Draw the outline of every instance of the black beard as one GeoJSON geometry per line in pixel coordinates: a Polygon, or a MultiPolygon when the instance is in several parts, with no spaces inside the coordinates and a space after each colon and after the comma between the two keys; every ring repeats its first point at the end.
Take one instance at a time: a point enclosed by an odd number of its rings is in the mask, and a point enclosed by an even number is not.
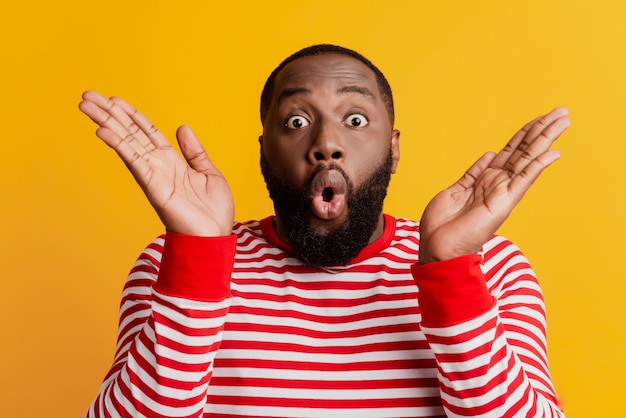
{"type": "Polygon", "coordinates": [[[307,265],[316,267],[344,265],[357,256],[360,251],[367,246],[378,224],[391,176],[392,156],[391,151],[387,157],[373,172],[358,189],[354,189],[353,184],[342,169],[336,165],[320,166],[310,177],[302,190],[295,190],[286,179],[270,167],[261,152],[261,170],[277,215],[298,258],[307,265]],[[314,176],[322,169],[335,169],[342,174],[348,186],[346,194],[348,215],[345,221],[335,229],[319,234],[308,221],[311,213],[310,207],[311,203],[308,191],[314,176]]]}

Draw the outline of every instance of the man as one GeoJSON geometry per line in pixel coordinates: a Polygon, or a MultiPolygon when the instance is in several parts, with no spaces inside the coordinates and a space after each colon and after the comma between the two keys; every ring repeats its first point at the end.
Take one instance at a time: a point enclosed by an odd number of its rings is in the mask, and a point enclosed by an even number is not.
{"type": "Polygon", "coordinates": [[[261,166],[275,209],[275,216],[242,224],[233,222],[233,201],[227,184],[188,127],[180,127],[177,137],[185,162],[147,118],[123,101],[86,91],[79,108],[100,126],[96,135],[118,152],[166,226],[166,234],[148,246],[131,271],[123,295],[115,360],[87,416],[167,416],[432,417],[455,416],[512,417],[561,416],[547,366],[544,306],[537,281],[526,259],[512,243],[493,235],[538,175],[560,155],[549,146],[569,125],[566,109],[559,108],[524,125],[499,154],[486,153],[453,185],[436,196],[427,207],[419,224],[381,212],[388,183],[399,162],[399,132],[393,128],[393,99],[386,79],[372,63],[354,51],[331,45],[318,45],[303,49],[284,61],[269,77],[261,97],[261,166]]]}

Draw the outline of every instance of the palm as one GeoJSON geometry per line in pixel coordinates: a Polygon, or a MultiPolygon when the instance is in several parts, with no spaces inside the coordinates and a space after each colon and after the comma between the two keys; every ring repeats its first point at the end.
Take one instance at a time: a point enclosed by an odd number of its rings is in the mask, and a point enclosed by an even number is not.
{"type": "Polygon", "coordinates": [[[559,152],[549,150],[550,146],[569,125],[566,109],[558,108],[548,114],[531,121],[516,134],[499,154],[489,153],[482,156],[464,175],[461,179],[449,188],[439,193],[428,205],[421,220],[420,262],[424,263],[452,258],[457,256],[474,253],[494,234],[542,171],[559,157],[559,152]]]}
{"type": "Polygon", "coordinates": [[[234,215],[232,197],[226,181],[219,171],[215,168],[199,142],[188,127],[181,127],[176,134],[184,159],[176,151],[159,131],[142,114],[120,99],[107,99],[94,92],[85,92],[79,108],[100,126],[97,134],[104,142],[115,150],[127,166],[162,220],[168,230],[193,235],[213,236],[230,234],[234,215]]]}

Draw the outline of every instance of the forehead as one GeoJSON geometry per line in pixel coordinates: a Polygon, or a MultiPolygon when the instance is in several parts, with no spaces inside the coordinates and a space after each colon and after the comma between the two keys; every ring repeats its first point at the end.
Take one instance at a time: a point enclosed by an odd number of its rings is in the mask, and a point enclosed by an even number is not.
{"type": "Polygon", "coordinates": [[[347,85],[364,86],[377,96],[379,96],[376,77],[373,71],[358,59],[346,55],[329,53],[302,57],[295,60],[287,65],[277,74],[275,84],[275,93],[280,94],[283,89],[304,88],[313,88],[324,85],[342,86],[347,85]]]}

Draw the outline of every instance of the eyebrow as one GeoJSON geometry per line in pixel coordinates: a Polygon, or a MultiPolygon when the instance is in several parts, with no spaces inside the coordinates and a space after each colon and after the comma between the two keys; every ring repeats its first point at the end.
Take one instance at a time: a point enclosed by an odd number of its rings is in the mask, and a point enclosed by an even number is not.
{"type": "Polygon", "coordinates": [[[338,89],[337,93],[341,94],[352,93],[357,93],[367,97],[368,98],[374,101],[376,100],[376,96],[367,88],[362,86],[354,85],[348,85],[338,89]]]}
{"type": "MultiPolygon", "coordinates": [[[[373,101],[376,101],[376,96],[367,88],[362,86],[354,85],[350,85],[339,88],[336,93],[340,95],[352,93],[357,93],[362,95],[373,101]]],[[[303,87],[299,88],[285,88],[279,93],[277,102],[280,104],[283,100],[296,95],[307,95],[311,94],[311,90],[303,87]]]]}
{"type": "Polygon", "coordinates": [[[281,91],[278,97],[277,103],[279,104],[284,100],[295,95],[308,95],[312,92],[309,89],[305,88],[286,88],[282,90],[281,91]]]}

